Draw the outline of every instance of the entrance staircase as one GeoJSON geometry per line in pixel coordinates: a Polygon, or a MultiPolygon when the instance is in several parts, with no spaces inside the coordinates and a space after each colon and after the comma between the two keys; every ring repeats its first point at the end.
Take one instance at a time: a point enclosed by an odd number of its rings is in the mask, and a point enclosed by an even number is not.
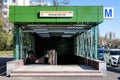
{"type": "Polygon", "coordinates": [[[103,77],[103,75],[100,71],[96,70],[94,70],[91,68],[87,69],[87,68],[83,70],[80,66],[75,66],[76,65],[72,66],[25,66],[20,69],[14,70],[11,72],[10,76],[13,77],[103,77]]]}

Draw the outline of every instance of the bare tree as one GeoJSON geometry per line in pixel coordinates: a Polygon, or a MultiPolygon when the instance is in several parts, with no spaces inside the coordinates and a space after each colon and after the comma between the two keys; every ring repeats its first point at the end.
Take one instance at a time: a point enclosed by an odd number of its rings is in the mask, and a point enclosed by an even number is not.
{"type": "Polygon", "coordinates": [[[69,4],[70,0],[61,0],[63,1],[57,0],[53,0],[53,5],[56,6],[64,6],[69,4]]]}

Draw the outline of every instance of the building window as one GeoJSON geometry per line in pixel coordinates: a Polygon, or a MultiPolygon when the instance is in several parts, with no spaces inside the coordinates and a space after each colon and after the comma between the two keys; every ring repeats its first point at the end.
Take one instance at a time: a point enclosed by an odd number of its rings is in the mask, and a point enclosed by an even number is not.
{"type": "Polygon", "coordinates": [[[4,12],[4,15],[7,15],[7,12],[4,12]]]}
{"type": "Polygon", "coordinates": [[[7,5],[3,5],[3,8],[6,9],[8,8],[7,5]]]}

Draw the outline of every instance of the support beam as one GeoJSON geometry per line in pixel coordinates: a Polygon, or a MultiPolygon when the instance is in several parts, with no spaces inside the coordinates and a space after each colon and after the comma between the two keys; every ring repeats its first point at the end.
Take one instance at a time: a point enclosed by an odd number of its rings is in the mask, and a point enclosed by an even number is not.
{"type": "Polygon", "coordinates": [[[94,56],[95,52],[95,29],[96,28],[92,27],[91,32],[91,36],[92,40],[91,38],[92,42],[91,40],[92,46],[92,59],[95,59],[95,54],[94,56]]]}
{"type": "Polygon", "coordinates": [[[36,29],[34,30],[23,30],[23,32],[28,32],[35,33],[33,32],[40,33],[47,33],[52,32],[50,33],[61,32],[65,33],[63,32],[68,33],[76,33],[87,32],[87,30],[42,30],[36,29]]]}
{"type": "Polygon", "coordinates": [[[91,47],[90,52],[90,58],[93,59],[93,46],[94,48],[93,43],[94,43],[93,40],[94,40],[93,37],[93,29],[91,29],[90,34],[90,43],[91,47]]]}
{"type": "Polygon", "coordinates": [[[96,61],[98,58],[98,26],[96,26],[95,29],[95,34],[94,32],[95,36],[95,55],[94,53],[95,57],[96,61]]]}
{"type": "Polygon", "coordinates": [[[19,60],[19,27],[17,26],[15,26],[15,59],[18,60],[19,60]]]}

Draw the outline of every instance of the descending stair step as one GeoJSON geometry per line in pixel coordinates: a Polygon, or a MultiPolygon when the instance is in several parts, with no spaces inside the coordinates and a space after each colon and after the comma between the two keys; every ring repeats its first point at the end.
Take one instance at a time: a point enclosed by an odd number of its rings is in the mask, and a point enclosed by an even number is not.
{"type": "Polygon", "coordinates": [[[84,66],[80,65],[82,66],[76,65],[56,65],[58,66],[54,65],[50,66],[46,65],[40,65],[42,66],[35,65],[30,66],[32,65],[26,65],[28,66],[24,66],[18,69],[13,70],[10,74],[10,76],[15,77],[103,77],[103,73],[98,70],[94,69],[90,67],[84,66]]]}
{"type": "Polygon", "coordinates": [[[98,71],[12,71],[12,73],[101,73],[98,71]]]}
{"type": "Polygon", "coordinates": [[[58,72],[54,73],[50,72],[52,73],[19,73],[21,72],[17,73],[12,72],[10,76],[15,77],[37,77],[35,76],[42,77],[102,77],[103,75],[103,74],[99,72],[100,73],[84,73],[86,72],[82,73],[56,73],[58,72]]]}

